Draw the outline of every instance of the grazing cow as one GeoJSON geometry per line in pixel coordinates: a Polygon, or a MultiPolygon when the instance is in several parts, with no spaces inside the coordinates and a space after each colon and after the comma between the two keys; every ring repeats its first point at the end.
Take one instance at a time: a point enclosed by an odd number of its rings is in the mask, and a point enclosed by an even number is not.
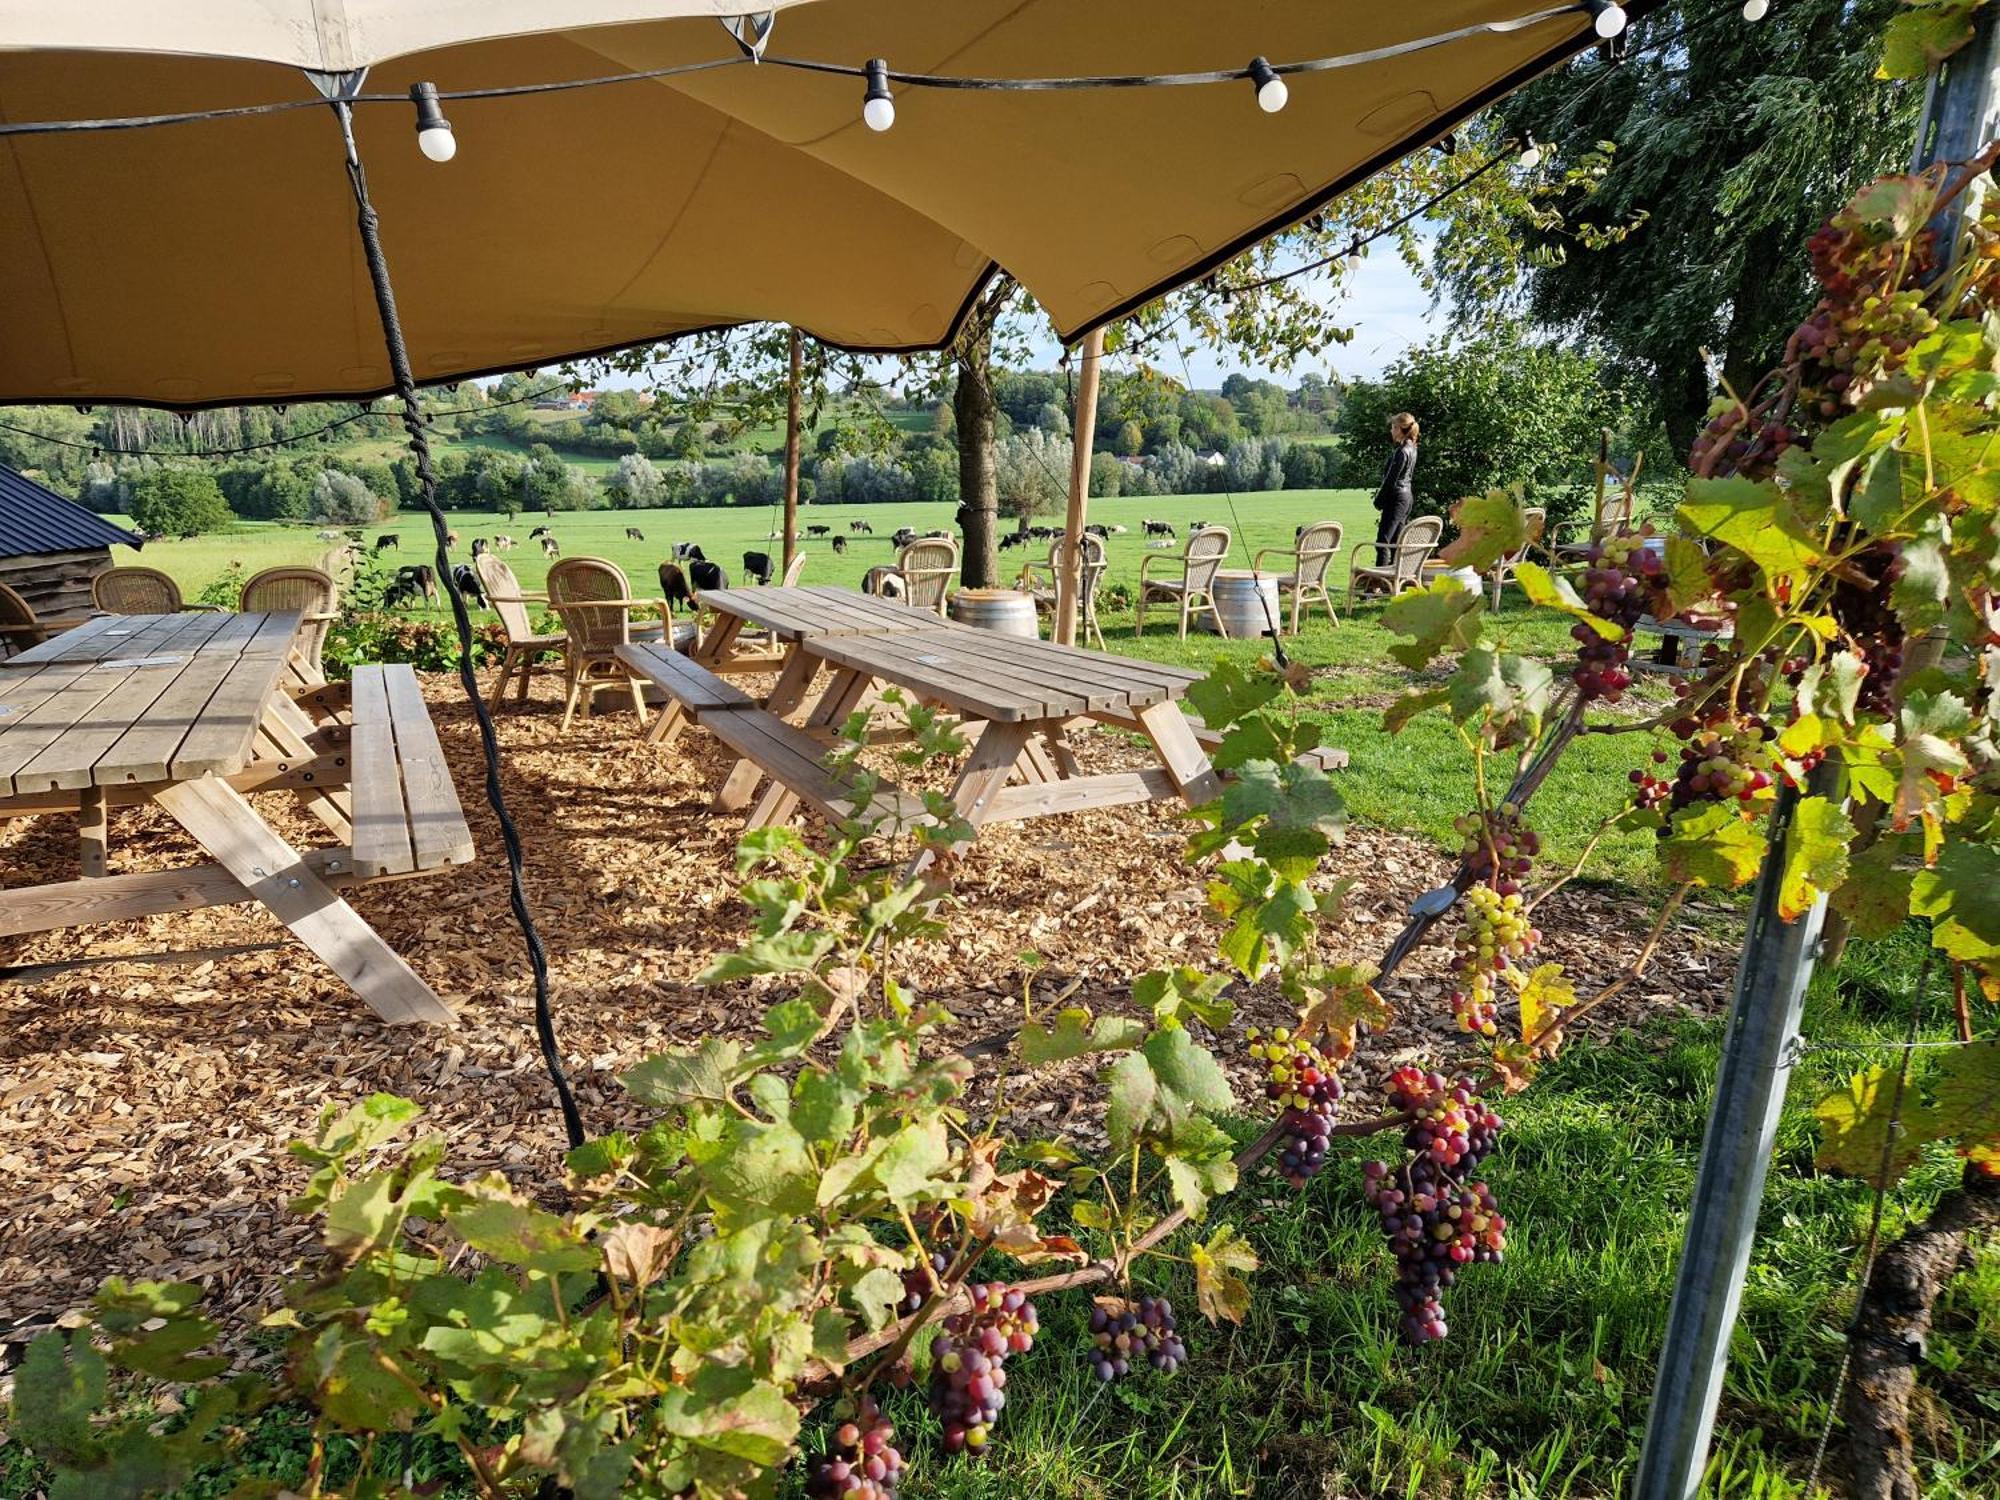
{"type": "Polygon", "coordinates": [[[805,527],[806,535],[818,537],[830,535],[831,527],[826,525],[815,524],[805,527]]]}
{"type": "Polygon", "coordinates": [[[541,543],[545,556],[552,559],[560,557],[560,547],[558,541],[552,535],[544,534],[541,538],[541,543]]]}
{"type": "Polygon", "coordinates": [[[317,533],[317,539],[326,542],[333,542],[340,540],[340,533],[332,530],[322,530],[317,533]]]}
{"type": "Polygon", "coordinates": [[[551,535],[550,528],[545,525],[538,525],[531,530],[529,534],[531,540],[545,539],[551,535]]]}
{"type": "Polygon", "coordinates": [[[1101,539],[1107,539],[1111,534],[1110,528],[1102,523],[1090,523],[1084,528],[1087,534],[1095,535],[1101,539]]]}
{"type": "Polygon", "coordinates": [[[455,529],[447,529],[446,538],[448,547],[457,547],[460,543],[460,537],[458,533],[455,529]]]}
{"type": "Polygon", "coordinates": [[[1177,535],[1171,524],[1155,520],[1148,519],[1143,522],[1144,534],[1147,538],[1160,537],[1173,538],[1177,535]]]}
{"type": "Polygon", "coordinates": [[[907,546],[916,539],[916,533],[911,528],[903,527],[896,530],[892,537],[892,546],[899,550],[907,546]]]}
{"type": "Polygon", "coordinates": [[[625,530],[625,535],[628,540],[639,542],[645,542],[645,537],[643,531],[636,527],[627,526],[625,530]]]}
{"type": "Polygon", "coordinates": [[[1019,531],[1011,531],[1002,535],[998,542],[998,548],[1003,551],[1024,545],[1026,539],[1019,531]]]}
{"type": "Polygon", "coordinates": [[[837,554],[844,554],[847,549],[847,538],[836,534],[832,539],[831,544],[832,551],[837,554]]]}
{"type": "Polygon", "coordinates": [[[942,529],[932,529],[921,534],[924,539],[949,539],[950,533],[942,529]]]}
{"type": "Polygon", "coordinates": [[[1202,531],[1210,528],[1210,523],[1205,520],[1195,520],[1190,523],[1190,532],[1193,533],[1202,531]]]}
{"type": "Polygon", "coordinates": [[[699,544],[688,542],[676,542],[673,546],[673,557],[675,561],[685,563],[706,560],[699,544]]]}
{"type": "Polygon", "coordinates": [[[460,563],[452,568],[452,579],[459,593],[475,607],[484,607],[484,595],[476,569],[472,564],[460,563]]]}
{"type": "Polygon", "coordinates": [[[378,552],[385,549],[393,548],[400,549],[400,539],[398,535],[391,533],[379,535],[374,542],[372,550],[378,552]]]}
{"type": "Polygon", "coordinates": [[[877,595],[887,598],[901,598],[906,596],[907,586],[901,574],[892,566],[878,566],[872,568],[864,575],[861,587],[864,593],[877,595]]]}
{"type": "Polygon", "coordinates": [[[864,520],[854,520],[849,522],[849,531],[853,534],[862,534],[873,535],[873,527],[864,520]]]}
{"type": "Polygon", "coordinates": [[[405,566],[398,569],[394,582],[398,585],[407,585],[427,601],[433,603],[438,602],[440,596],[437,572],[433,565],[426,563],[405,566]]]}
{"type": "Polygon", "coordinates": [[[689,564],[688,577],[696,593],[726,588],[730,585],[728,575],[720,564],[701,559],[694,559],[689,564]]]}
{"type": "Polygon", "coordinates": [[[680,567],[671,561],[659,564],[658,573],[662,598],[673,608],[685,608],[693,606],[692,594],[687,580],[680,567]]]}
{"type": "Polygon", "coordinates": [[[759,585],[769,585],[773,572],[773,562],[768,553],[751,551],[742,554],[742,566],[747,578],[759,585]]]}
{"type": "Polygon", "coordinates": [[[503,551],[512,550],[517,544],[516,540],[511,535],[501,534],[493,538],[493,546],[496,551],[503,551]]]}
{"type": "Polygon", "coordinates": [[[487,554],[490,546],[486,538],[474,538],[471,547],[472,556],[476,558],[487,554]]]}

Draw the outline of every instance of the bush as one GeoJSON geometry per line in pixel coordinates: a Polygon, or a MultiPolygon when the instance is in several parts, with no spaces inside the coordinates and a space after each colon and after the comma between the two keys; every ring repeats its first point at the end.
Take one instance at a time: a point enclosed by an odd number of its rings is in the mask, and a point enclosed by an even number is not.
{"type": "Polygon", "coordinates": [[[1294,442],[1286,448],[1282,458],[1283,487],[1287,490],[1303,490],[1328,487],[1330,477],[1326,461],[1331,453],[1315,445],[1294,442]]]}
{"type": "Polygon", "coordinates": [[[1121,495],[1129,468],[1116,457],[1108,453],[1100,452],[1092,455],[1090,471],[1089,494],[1095,498],[1113,498],[1121,495]]]}
{"type": "Polygon", "coordinates": [[[224,528],[234,519],[214,476],[206,471],[187,468],[158,468],[140,477],[132,486],[130,512],[135,523],[147,533],[186,537],[224,528]]]}
{"type": "Polygon", "coordinates": [[[386,511],[386,503],[357,476],[326,468],[313,479],[307,513],[313,520],[332,525],[350,525],[371,523],[380,519],[386,511]]]}
{"type": "MultiPolygon", "coordinates": [[[[371,610],[346,614],[331,626],[323,648],[323,660],[329,679],[346,679],[357,665],[373,663],[406,663],[423,672],[455,672],[459,653],[455,627],[450,622],[412,619],[371,610]]],[[[472,655],[475,666],[497,665],[505,654],[505,633],[496,622],[475,626],[472,655]]]]}

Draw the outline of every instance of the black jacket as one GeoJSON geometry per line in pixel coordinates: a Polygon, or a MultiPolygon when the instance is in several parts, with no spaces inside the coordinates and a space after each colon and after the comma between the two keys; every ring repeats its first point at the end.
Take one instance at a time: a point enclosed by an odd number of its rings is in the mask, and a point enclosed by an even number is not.
{"type": "Polygon", "coordinates": [[[1389,510],[1399,505],[1406,506],[1413,504],[1412,480],[1417,454],[1416,443],[1404,442],[1391,449],[1386,465],[1382,481],[1374,500],[1374,507],[1379,511],[1389,510]]]}

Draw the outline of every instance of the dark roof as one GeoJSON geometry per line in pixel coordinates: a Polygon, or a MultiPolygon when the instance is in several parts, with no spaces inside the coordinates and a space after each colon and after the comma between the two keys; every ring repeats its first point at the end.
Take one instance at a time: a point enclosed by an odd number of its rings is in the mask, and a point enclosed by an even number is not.
{"type": "Polygon", "coordinates": [[[0,464],[0,557],[94,550],[120,544],[138,547],[139,539],[132,533],[103,520],[87,508],[0,464]]]}

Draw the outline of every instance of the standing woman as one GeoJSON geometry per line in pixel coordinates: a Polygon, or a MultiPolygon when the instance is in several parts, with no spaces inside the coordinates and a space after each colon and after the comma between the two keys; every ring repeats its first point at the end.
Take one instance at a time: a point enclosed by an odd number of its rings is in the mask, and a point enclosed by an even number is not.
{"type": "Polygon", "coordinates": [[[1419,423],[1413,414],[1404,411],[1391,418],[1388,431],[1393,445],[1374,504],[1381,516],[1376,537],[1378,566],[1387,567],[1393,563],[1392,548],[1409,518],[1414,502],[1412,482],[1420,433],[1419,423]]]}

